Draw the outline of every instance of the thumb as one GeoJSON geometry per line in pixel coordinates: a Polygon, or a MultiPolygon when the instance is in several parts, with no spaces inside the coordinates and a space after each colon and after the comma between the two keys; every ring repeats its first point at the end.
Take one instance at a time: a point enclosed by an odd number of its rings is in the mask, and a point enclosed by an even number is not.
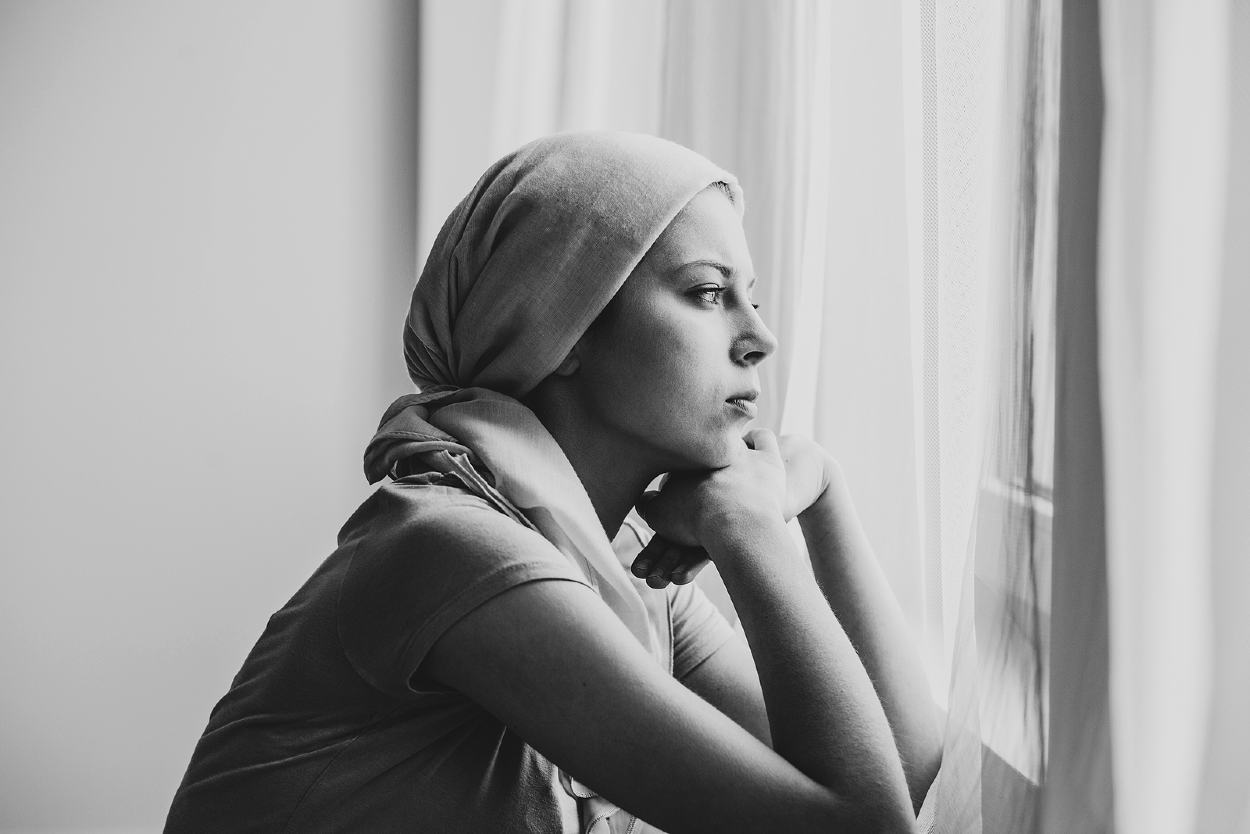
{"type": "Polygon", "coordinates": [[[659,492],[655,490],[648,490],[641,495],[636,503],[635,507],[639,515],[650,524],[651,520],[649,516],[649,508],[659,492]]]}
{"type": "Polygon", "coordinates": [[[780,449],[776,435],[772,431],[762,428],[757,428],[749,431],[743,438],[751,449],[770,453],[780,456],[780,449]]]}

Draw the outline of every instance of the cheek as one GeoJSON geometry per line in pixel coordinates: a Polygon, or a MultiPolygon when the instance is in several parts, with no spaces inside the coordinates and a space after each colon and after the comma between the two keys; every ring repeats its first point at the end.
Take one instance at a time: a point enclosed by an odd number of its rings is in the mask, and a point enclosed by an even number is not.
{"type": "Polygon", "coordinates": [[[675,329],[657,328],[644,338],[640,339],[633,350],[636,371],[635,378],[638,382],[662,393],[670,405],[701,398],[708,374],[705,357],[701,356],[687,334],[675,329]]]}
{"type": "Polygon", "coordinates": [[[707,412],[713,398],[709,391],[728,354],[723,334],[709,331],[714,322],[702,311],[690,311],[678,300],[658,293],[655,297],[621,298],[622,303],[597,334],[594,342],[595,368],[592,372],[592,384],[605,399],[626,402],[656,428],[665,427],[665,433],[698,434],[715,429],[715,416],[707,412]]]}

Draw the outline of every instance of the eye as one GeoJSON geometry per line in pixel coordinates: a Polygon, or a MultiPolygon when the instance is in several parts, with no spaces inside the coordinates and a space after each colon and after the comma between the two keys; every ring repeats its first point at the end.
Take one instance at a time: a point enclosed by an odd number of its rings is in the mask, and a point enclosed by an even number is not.
{"type": "Polygon", "coordinates": [[[694,288],[690,291],[690,295],[701,302],[714,306],[718,305],[722,303],[722,297],[728,288],[720,285],[705,285],[694,288]]]}

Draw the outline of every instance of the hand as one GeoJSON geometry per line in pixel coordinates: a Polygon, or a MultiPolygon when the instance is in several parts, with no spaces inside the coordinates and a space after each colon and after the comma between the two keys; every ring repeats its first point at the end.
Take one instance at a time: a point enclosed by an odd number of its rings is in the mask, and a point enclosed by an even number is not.
{"type": "Polygon", "coordinates": [[[769,432],[757,429],[746,436],[741,454],[728,466],[713,471],[675,474],[667,477],[660,490],[646,493],[638,502],[638,511],[657,533],[635,559],[631,569],[636,576],[646,579],[651,588],[664,588],[670,583],[685,584],[693,580],[711,558],[703,545],[725,530],[727,520],[758,518],[760,514],[781,516],[784,508],[780,500],[786,493],[785,471],[775,437],[769,432]]]}
{"type": "Polygon", "coordinates": [[[833,478],[837,465],[832,456],[812,440],[794,435],[785,435],[779,438],[779,446],[786,473],[786,486],[784,508],[784,517],[788,522],[807,509],[823,495],[833,478]]]}
{"type": "Polygon", "coordinates": [[[742,522],[761,521],[769,517],[784,519],[786,488],[786,474],[776,437],[769,431],[755,428],[744,437],[744,444],[729,465],[713,470],[673,473],[666,477],[660,490],[646,492],[637,503],[638,512],[656,533],[674,544],[711,549],[730,528],[742,522]]]}
{"type": "Polygon", "coordinates": [[[630,567],[635,576],[646,579],[648,586],[662,590],[670,583],[678,585],[689,584],[709,562],[707,551],[697,546],[686,546],[672,542],[657,533],[640,552],[630,567]]]}
{"type": "MultiPolygon", "coordinates": [[[[653,501],[662,494],[663,490],[646,493],[639,502],[639,511],[654,526],[667,524],[668,535],[658,532],[636,558],[630,570],[637,576],[646,579],[651,587],[662,589],[670,583],[681,585],[693,581],[709,561],[708,552],[697,543],[697,536],[681,521],[693,521],[693,514],[683,514],[674,520],[664,504],[651,506],[653,501]]],[[[785,472],[783,518],[789,522],[817,501],[829,486],[837,465],[831,456],[814,441],[788,434],[777,441],[785,472]]],[[[665,493],[669,499],[676,497],[676,493],[665,493]]]]}

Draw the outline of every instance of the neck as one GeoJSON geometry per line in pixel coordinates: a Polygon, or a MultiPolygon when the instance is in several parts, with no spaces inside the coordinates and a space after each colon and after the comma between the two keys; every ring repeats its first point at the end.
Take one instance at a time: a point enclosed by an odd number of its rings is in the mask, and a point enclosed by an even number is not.
{"type": "Polygon", "coordinates": [[[607,537],[614,538],[624,520],[648,485],[665,470],[633,447],[626,447],[593,428],[593,422],[579,417],[580,411],[566,403],[554,403],[535,396],[526,402],[560,446],[581,481],[607,537]]]}
{"type": "Polygon", "coordinates": [[[552,433],[572,465],[588,495],[608,539],[614,538],[625,518],[648,486],[661,472],[642,466],[630,465],[634,449],[612,449],[605,446],[596,446],[587,438],[561,433],[557,428],[552,433]]]}

